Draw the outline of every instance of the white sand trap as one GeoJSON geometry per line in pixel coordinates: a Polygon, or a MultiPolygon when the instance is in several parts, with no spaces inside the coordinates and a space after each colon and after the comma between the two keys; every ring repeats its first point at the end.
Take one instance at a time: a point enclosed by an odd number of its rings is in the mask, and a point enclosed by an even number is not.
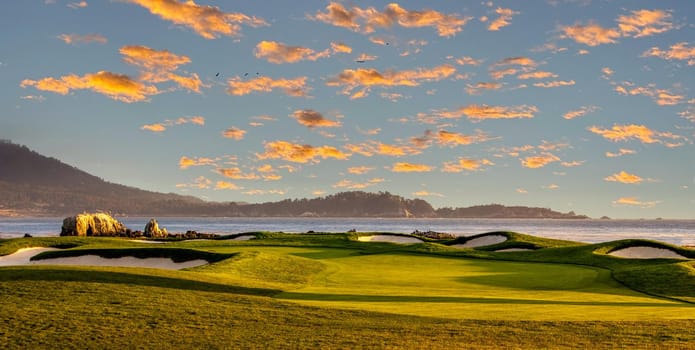
{"type": "Polygon", "coordinates": [[[204,265],[209,262],[199,259],[178,263],[174,262],[171,258],[145,258],[143,259],[134,257],[108,258],[104,258],[94,255],[85,255],[77,257],[67,257],[51,259],[46,259],[35,261],[31,261],[31,264],[42,265],[67,265],[90,266],[104,266],[131,267],[152,268],[176,270],[204,265]]]}
{"type": "Polygon", "coordinates": [[[232,239],[235,240],[249,240],[254,239],[257,237],[254,235],[242,235],[232,239]]]}
{"type": "Polygon", "coordinates": [[[357,239],[360,241],[375,242],[382,242],[403,243],[420,243],[424,241],[414,237],[410,237],[393,235],[373,235],[371,236],[361,236],[357,239]]]}
{"type": "Polygon", "coordinates": [[[459,244],[451,245],[452,247],[465,248],[472,248],[486,246],[501,243],[506,241],[507,237],[503,235],[487,235],[478,237],[465,242],[464,244],[459,244]]]}
{"type": "Polygon", "coordinates": [[[58,250],[57,248],[35,247],[30,248],[24,248],[20,249],[14,253],[8,255],[0,256],[0,266],[8,266],[25,265],[32,264],[30,258],[43,252],[48,251],[58,250]]]}
{"type": "Polygon", "coordinates": [[[166,242],[160,241],[144,240],[130,240],[128,241],[135,242],[149,244],[159,244],[168,243],[166,242]]]}
{"type": "Polygon", "coordinates": [[[655,259],[660,258],[683,259],[689,259],[669,249],[644,246],[640,246],[638,247],[632,247],[616,250],[609,253],[609,255],[626,258],[641,259],[655,259]]]}
{"type": "Polygon", "coordinates": [[[509,248],[505,249],[495,250],[495,252],[510,252],[527,251],[532,251],[532,249],[522,248],[509,248]]]}

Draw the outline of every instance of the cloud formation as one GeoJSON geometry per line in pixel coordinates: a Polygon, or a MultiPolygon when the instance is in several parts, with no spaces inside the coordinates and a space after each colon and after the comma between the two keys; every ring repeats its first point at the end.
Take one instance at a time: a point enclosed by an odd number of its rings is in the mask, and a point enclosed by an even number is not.
{"type": "Polygon", "coordinates": [[[355,6],[348,8],[337,2],[331,2],[326,8],[326,12],[319,12],[308,18],[361,33],[373,33],[376,28],[389,28],[396,24],[406,28],[432,27],[437,29],[439,36],[449,37],[459,32],[471,17],[462,17],[456,14],[446,14],[436,11],[427,9],[419,11],[403,9],[398,3],[389,3],[382,12],[373,7],[363,8],[355,6]]]}
{"type": "Polygon", "coordinates": [[[93,43],[106,44],[108,40],[103,36],[99,34],[93,34],[81,35],[72,33],[74,34],[60,34],[57,38],[69,45],[74,45],[82,43],[84,44],[93,43]]]}
{"type": "Polygon", "coordinates": [[[618,152],[605,152],[605,156],[611,158],[620,157],[624,155],[632,154],[636,154],[637,152],[633,150],[620,148],[618,152]]]}
{"type": "Polygon", "coordinates": [[[628,125],[619,125],[617,124],[609,129],[606,129],[595,126],[590,127],[588,130],[594,133],[602,136],[606,139],[614,142],[621,141],[626,141],[634,139],[646,144],[659,143],[669,146],[678,146],[681,144],[675,144],[666,140],[682,140],[686,138],[669,132],[661,132],[652,130],[643,125],[630,124],[628,125]]]}
{"type": "Polygon", "coordinates": [[[484,166],[491,166],[495,164],[487,159],[476,159],[464,158],[460,158],[456,161],[443,163],[441,170],[443,172],[454,173],[458,173],[464,171],[475,171],[482,170],[481,168],[484,166]]]}
{"type": "Polygon", "coordinates": [[[174,0],[123,0],[123,1],[141,6],[145,8],[152,14],[178,25],[190,28],[203,38],[208,39],[213,39],[217,38],[221,35],[228,36],[239,36],[242,24],[254,27],[265,26],[269,24],[261,18],[246,15],[242,13],[228,13],[221,11],[218,7],[212,6],[198,5],[192,0],[181,2],[174,0]]]}
{"type": "Polygon", "coordinates": [[[114,73],[106,71],[100,71],[96,73],[89,73],[82,76],[72,74],[58,78],[58,79],[50,77],[37,80],[25,79],[19,84],[23,88],[31,86],[39,90],[52,92],[63,95],[67,95],[72,90],[90,90],[118,101],[129,103],[149,100],[149,96],[160,93],[156,86],[143,84],[126,75],[114,73]]]}
{"type": "Polygon", "coordinates": [[[276,89],[279,89],[287,95],[295,97],[308,97],[308,92],[310,88],[306,86],[307,77],[303,76],[292,79],[286,79],[282,78],[278,79],[274,79],[265,76],[247,80],[243,80],[242,78],[238,77],[228,80],[228,87],[227,92],[232,95],[238,96],[242,96],[250,94],[254,92],[271,92],[276,89]]]}
{"type": "Polygon", "coordinates": [[[433,168],[430,166],[423,164],[417,164],[405,162],[398,162],[393,164],[390,170],[393,172],[430,172],[433,168]]]}
{"type": "Polygon", "coordinates": [[[407,86],[411,87],[418,86],[423,82],[438,81],[449,77],[457,71],[452,65],[447,64],[431,68],[422,68],[414,70],[408,70],[400,71],[388,70],[382,73],[374,69],[346,69],[336,76],[328,78],[326,86],[343,87],[342,93],[346,95],[351,95],[351,99],[361,98],[367,96],[371,88],[377,86],[385,87],[400,86],[407,86]],[[359,87],[363,88],[353,94],[353,90],[359,87]]]}
{"type": "Polygon", "coordinates": [[[583,106],[577,110],[573,110],[569,111],[562,116],[564,117],[562,118],[570,120],[596,111],[600,108],[599,107],[591,105],[587,106],[583,106]]]}
{"type": "Polygon", "coordinates": [[[521,166],[528,168],[540,168],[550,163],[560,161],[560,158],[555,155],[551,153],[544,153],[540,155],[531,156],[521,159],[521,166]]]}
{"type": "MultiPolygon", "coordinates": [[[[317,52],[309,48],[298,46],[290,46],[279,42],[271,41],[262,41],[257,44],[255,51],[255,56],[266,60],[271,63],[277,64],[288,63],[295,63],[304,60],[315,61],[321,58],[326,58],[331,56],[331,49],[327,49],[320,52],[317,52]]],[[[334,52],[351,52],[351,48],[343,44],[331,43],[334,52]]]]}
{"type": "Polygon", "coordinates": [[[663,50],[657,47],[653,47],[643,53],[641,57],[657,57],[661,58],[665,60],[687,60],[687,64],[690,66],[695,65],[695,47],[688,47],[689,44],[686,42],[680,42],[673,45],[667,50],[663,50]]]}
{"type": "Polygon", "coordinates": [[[664,106],[675,105],[681,103],[685,100],[685,96],[674,93],[668,89],[657,88],[655,84],[649,84],[645,86],[634,86],[634,84],[629,82],[623,82],[622,84],[618,85],[613,89],[621,95],[641,95],[650,97],[657,105],[664,106]]]}
{"type": "Polygon", "coordinates": [[[163,132],[169,127],[174,125],[178,125],[185,124],[189,123],[202,126],[205,124],[205,118],[201,116],[193,116],[191,117],[181,117],[175,120],[170,120],[168,119],[163,122],[159,123],[150,124],[142,126],[140,129],[155,132],[163,132]]]}
{"type": "Polygon", "coordinates": [[[215,159],[200,157],[190,158],[186,156],[182,156],[179,161],[179,169],[186,169],[193,166],[206,166],[211,165],[213,166],[217,164],[215,159]]]}
{"type": "Polygon", "coordinates": [[[575,85],[575,80],[565,81],[560,80],[558,81],[542,82],[534,83],[533,86],[544,88],[552,88],[566,86],[570,86],[575,85]]]}
{"type": "Polygon", "coordinates": [[[154,84],[172,81],[187,90],[201,93],[201,87],[210,87],[207,85],[203,84],[198,75],[194,73],[187,76],[180,75],[175,73],[179,66],[192,62],[189,57],[181,55],[177,55],[167,50],[157,50],[144,46],[123,46],[120,50],[124,61],[141,69],[139,80],[154,84]]]}
{"type": "Polygon", "coordinates": [[[338,121],[331,120],[324,118],[322,114],[316,111],[309,109],[305,110],[297,110],[290,116],[297,120],[298,123],[305,126],[309,128],[332,127],[338,127],[342,124],[338,121]]]}
{"type": "Polygon", "coordinates": [[[234,127],[230,127],[222,132],[223,137],[228,138],[230,138],[236,140],[242,140],[244,137],[247,131],[234,127]]]}
{"type": "Polygon", "coordinates": [[[620,172],[615,174],[613,174],[603,179],[606,181],[613,182],[618,182],[628,184],[640,184],[643,180],[642,178],[634,174],[631,174],[624,171],[620,172]]]}
{"type": "Polygon", "coordinates": [[[257,174],[253,173],[244,173],[241,169],[237,167],[231,168],[219,168],[214,171],[223,176],[231,179],[244,180],[256,180],[260,178],[257,174]]]}
{"type": "Polygon", "coordinates": [[[641,201],[636,197],[622,197],[612,202],[613,204],[618,205],[635,206],[643,208],[653,208],[662,201],[641,201]]]}
{"type": "Polygon", "coordinates": [[[360,167],[351,167],[347,169],[348,171],[348,173],[352,174],[361,175],[369,172],[375,169],[372,167],[362,166],[358,166],[360,167]]]}
{"type": "Polygon", "coordinates": [[[343,152],[334,147],[328,146],[316,146],[296,144],[285,141],[274,141],[265,143],[265,152],[261,154],[257,154],[257,158],[262,159],[281,159],[292,162],[299,163],[306,163],[310,162],[315,163],[319,163],[319,158],[323,159],[332,158],[342,160],[348,159],[350,155],[343,152]]]}
{"type": "Polygon", "coordinates": [[[499,17],[492,21],[488,26],[488,31],[497,31],[501,28],[510,25],[511,23],[512,16],[520,13],[508,8],[502,8],[498,7],[495,12],[499,17]]]}
{"type": "Polygon", "coordinates": [[[663,33],[676,27],[671,21],[672,14],[668,11],[660,10],[647,10],[643,9],[632,11],[630,15],[621,15],[616,20],[618,24],[617,28],[605,28],[598,24],[591,22],[587,25],[577,24],[570,26],[564,26],[559,29],[563,32],[563,37],[571,39],[579,43],[591,46],[597,46],[603,44],[615,44],[620,37],[631,37],[636,38],[663,33]]]}
{"type": "Polygon", "coordinates": [[[373,178],[363,182],[359,183],[351,180],[345,179],[338,182],[332,185],[332,187],[337,188],[345,188],[354,190],[367,188],[383,182],[385,180],[382,178],[373,178]]]}
{"type": "Polygon", "coordinates": [[[460,108],[454,115],[459,113],[465,115],[470,119],[474,121],[478,121],[488,119],[504,119],[527,118],[533,118],[538,111],[537,107],[530,105],[508,106],[500,106],[478,105],[472,104],[460,108]]]}

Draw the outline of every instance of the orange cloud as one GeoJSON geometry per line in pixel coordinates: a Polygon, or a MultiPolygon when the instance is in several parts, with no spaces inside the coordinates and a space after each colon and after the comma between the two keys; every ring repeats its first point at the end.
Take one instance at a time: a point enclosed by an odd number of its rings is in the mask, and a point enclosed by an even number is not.
{"type": "Polygon", "coordinates": [[[625,15],[619,16],[617,20],[619,29],[624,36],[640,37],[663,33],[674,28],[674,24],[670,22],[671,17],[672,17],[670,12],[661,10],[646,10],[642,10],[632,11],[632,15],[625,15]]]}
{"type": "Polygon", "coordinates": [[[663,139],[671,139],[673,140],[684,139],[684,137],[670,133],[654,131],[643,125],[637,125],[633,124],[627,125],[616,125],[609,129],[603,129],[596,126],[592,126],[588,130],[594,133],[602,136],[608,140],[615,142],[620,141],[626,141],[631,139],[635,139],[647,144],[656,143],[668,144],[668,142],[663,139]]]}
{"type": "Polygon", "coordinates": [[[493,82],[479,82],[475,84],[474,85],[468,84],[465,90],[468,94],[473,95],[477,95],[481,93],[482,91],[487,90],[498,90],[502,88],[504,84],[493,82]]]}
{"type": "Polygon", "coordinates": [[[350,180],[345,179],[340,181],[331,187],[338,188],[359,189],[363,189],[377,184],[382,182],[385,180],[382,178],[374,178],[362,183],[357,183],[350,180]]]}
{"type": "Polygon", "coordinates": [[[525,66],[530,67],[534,67],[538,64],[532,59],[527,57],[509,57],[496,62],[491,66],[493,67],[513,65],[525,66]]]}
{"type": "Polygon", "coordinates": [[[334,147],[328,146],[322,146],[318,147],[307,145],[294,144],[286,141],[273,141],[265,144],[265,153],[257,154],[258,159],[281,159],[296,163],[319,162],[318,158],[324,159],[331,158],[343,160],[348,159],[350,155],[342,152],[334,147]]]}
{"type": "Polygon", "coordinates": [[[126,75],[119,74],[106,71],[98,71],[100,72],[87,74],[81,77],[73,74],[56,79],[51,77],[41,79],[37,81],[28,79],[23,80],[20,85],[22,87],[32,86],[39,90],[57,93],[62,95],[66,95],[72,90],[81,90],[86,89],[99,93],[115,100],[129,103],[147,100],[148,96],[157,94],[159,91],[155,86],[142,84],[126,75]]]}
{"type": "Polygon", "coordinates": [[[661,202],[659,201],[641,201],[636,197],[622,197],[612,202],[616,205],[620,205],[637,206],[643,208],[651,208],[655,206],[661,202]]]}
{"type": "Polygon", "coordinates": [[[434,139],[440,145],[453,147],[461,145],[468,145],[483,142],[490,140],[490,137],[486,134],[476,129],[476,134],[472,135],[467,135],[459,133],[441,130],[434,132],[427,130],[422,138],[418,138],[411,141],[419,141],[420,144],[425,145],[430,139],[434,139]]]}
{"type": "Polygon", "coordinates": [[[320,58],[325,58],[330,56],[330,50],[326,50],[319,52],[317,52],[311,49],[299,46],[290,46],[274,41],[262,41],[256,45],[255,54],[256,57],[266,59],[268,62],[277,64],[288,63],[293,63],[304,60],[316,61],[320,58]]]}
{"type": "Polygon", "coordinates": [[[428,172],[434,169],[430,166],[422,164],[416,164],[404,162],[394,163],[390,170],[393,172],[428,172]]]}
{"type": "Polygon", "coordinates": [[[88,5],[89,4],[85,1],[82,1],[78,2],[72,2],[67,4],[66,6],[70,8],[75,9],[86,8],[88,5]]]}
{"type": "Polygon", "coordinates": [[[539,79],[552,78],[556,78],[557,76],[558,75],[551,72],[543,71],[531,71],[533,72],[524,73],[517,76],[518,79],[523,79],[521,80],[530,79],[539,79]]]}
{"type": "Polygon", "coordinates": [[[414,192],[411,194],[418,197],[433,196],[440,197],[444,197],[444,195],[439,193],[426,191],[427,190],[419,190],[421,191],[414,192]]]}
{"type": "Polygon", "coordinates": [[[228,138],[230,138],[236,140],[242,140],[244,137],[247,131],[234,127],[232,127],[227,129],[222,132],[223,137],[228,138]]]}
{"type": "Polygon", "coordinates": [[[319,127],[338,127],[342,125],[339,121],[335,121],[324,118],[322,114],[316,111],[310,109],[308,110],[298,110],[294,112],[291,116],[296,119],[298,123],[305,126],[310,128],[319,127]]]}
{"type": "Polygon", "coordinates": [[[214,165],[216,164],[216,160],[209,158],[191,158],[184,156],[182,156],[179,161],[179,168],[182,169],[186,169],[192,166],[197,166],[214,165]]]}
{"type": "Polygon", "coordinates": [[[176,184],[177,189],[178,188],[191,188],[204,189],[208,189],[212,183],[212,181],[208,179],[203,176],[199,176],[192,182],[194,183],[184,184],[176,184]]]}
{"type": "Polygon", "coordinates": [[[331,2],[326,8],[326,12],[319,12],[309,18],[333,25],[345,28],[355,32],[370,33],[374,32],[375,28],[389,28],[396,24],[408,28],[432,27],[436,28],[440,36],[451,36],[461,31],[463,27],[470,18],[463,18],[453,14],[445,14],[432,10],[411,11],[404,9],[395,3],[388,4],[382,12],[372,7],[363,9],[355,6],[348,9],[339,3],[331,2]]]}
{"type": "Polygon", "coordinates": [[[579,109],[577,110],[573,110],[569,111],[563,115],[563,118],[569,120],[594,112],[599,109],[599,107],[589,105],[591,106],[583,106],[579,109]]]}
{"type": "Polygon", "coordinates": [[[507,69],[493,70],[489,71],[490,76],[494,79],[497,80],[501,79],[508,75],[513,75],[518,73],[518,70],[515,68],[505,68],[507,69]]]}
{"type": "Polygon", "coordinates": [[[497,31],[501,28],[509,25],[513,15],[520,13],[507,8],[502,8],[498,7],[495,11],[499,16],[499,17],[492,21],[488,26],[488,31],[497,31]]]}
{"type": "Polygon", "coordinates": [[[220,168],[216,169],[217,173],[223,176],[231,179],[250,180],[254,180],[259,179],[259,176],[253,173],[243,173],[239,167],[235,167],[233,168],[220,168]]]}
{"type": "Polygon", "coordinates": [[[505,106],[498,106],[478,105],[472,104],[461,108],[455,113],[465,115],[470,119],[476,121],[487,119],[502,119],[525,118],[534,118],[534,113],[538,112],[537,107],[528,105],[513,106],[509,107],[505,106]]]}
{"type": "Polygon", "coordinates": [[[216,184],[215,189],[218,190],[239,190],[244,188],[240,187],[236,184],[224,181],[217,181],[216,184]]]}
{"type": "Polygon", "coordinates": [[[476,66],[481,64],[484,61],[481,59],[477,60],[472,58],[473,57],[465,56],[455,60],[456,63],[460,65],[472,65],[476,66]]]}
{"type": "Polygon", "coordinates": [[[124,1],[142,6],[148,10],[154,15],[178,25],[188,27],[205,39],[215,39],[221,35],[228,36],[238,36],[241,29],[241,24],[257,27],[268,25],[263,19],[252,16],[248,16],[242,13],[227,13],[214,6],[203,6],[196,4],[193,0],[189,0],[185,2],[180,2],[176,0],[124,0],[124,1]]]}
{"type": "Polygon", "coordinates": [[[533,86],[545,88],[552,88],[564,86],[570,86],[575,85],[575,81],[573,80],[569,80],[571,81],[560,81],[542,82],[534,83],[533,86]]]}
{"type": "Polygon", "coordinates": [[[166,130],[166,126],[165,125],[160,123],[155,123],[157,124],[147,124],[142,126],[141,129],[144,130],[155,132],[162,132],[166,130]]]}
{"type": "Polygon", "coordinates": [[[343,43],[339,42],[331,42],[330,44],[332,49],[334,53],[351,53],[353,49],[349,46],[343,43]]]}
{"type": "Polygon", "coordinates": [[[457,161],[453,162],[447,162],[443,163],[442,172],[457,173],[464,171],[476,171],[481,170],[481,167],[486,165],[490,166],[495,164],[487,159],[479,159],[481,160],[465,158],[461,158],[457,161]]]}
{"type": "Polygon", "coordinates": [[[67,44],[90,43],[94,43],[105,44],[107,43],[107,39],[101,35],[97,34],[80,35],[78,34],[60,34],[57,38],[61,40],[67,44]]]}
{"type": "Polygon", "coordinates": [[[178,75],[173,72],[181,65],[187,64],[191,62],[189,57],[172,53],[167,50],[155,50],[145,46],[125,46],[120,49],[120,53],[124,56],[123,60],[127,63],[139,67],[141,70],[140,80],[153,83],[160,83],[169,81],[173,81],[183,88],[200,93],[200,87],[210,87],[202,82],[196,73],[189,76],[178,75]]]}
{"type": "Polygon", "coordinates": [[[370,55],[363,53],[355,60],[359,62],[364,61],[364,62],[371,61],[378,59],[378,56],[370,55]]]}
{"type": "Polygon", "coordinates": [[[516,191],[517,193],[524,194],[528,194],[528,191],[525,189],[521,188],[517,188],[516,191]]]}
{"type": "Polygon", "coordinates": [[[228,88],[227,92],[232,95],[238,96],[242,96],[250,94],[254,92],[270,92],[275,89],[279,89],[289,96],[300,97],[307,97],[309,89],[306,85],[307,77],[298,77],[294,79],[279,79],[275,80],[268,77],[259,77],[248,81],[244,81],[239,77],[228,80],[228,88]]]}
{"type": "Polygon", "coordinates": [[[688,47],[688,42],[681,42],[671,46],[668,50],[662,50],[657,47],[653,47],[643,53],[641,57],[658,57],[667,60],[688,60],[688,65],[690,66],[695,65],[695,47],[688,47]]]}
{"type": "Polygon", "coordinates": [[[555,162],[560,161],[560,158],[550,153],[544,153],[541,155],[535,156],[531,156],[521,159],[522,166],[529,168],[538,168],[543,167],[551,162],[555,162]]]}
{"type": "Polygon", "coordinates": [[[249,190],[241,193],[248,195],[265,195],[269,194],[280,195],[285,195],[287,191],[281,190],[268,190],[252,189],[254,190],[249,190]]]}
{"type": "Polygon", "coordinates": [[[637,152],[633,150],[620,148],[618,152],[614,153],[610,152],[607,152],[605,153],[606,157],[612,158],[630,154],[636,154],[637,152]]]}
{"type": "Polygon", "coordinates": [[[372,167],[361,166],[359,167],[351,167],[347,169],[348,171],[348,173],[352,174],[361,175],[373,170],[375,169],[372,167]]]}
{"type": "Polygon", "coordinates": [[[627,173],[628,172],[622,171],[620,172],[612,175],[605,178],[603,179],[606,181],[615,182],[619,182],[627,184],[636,184],[642,182],[643,180],[642,178],[636,175],[627,173]]]}
{"type": "Polygon", "coordinates": [[[564,38],[569,38],[579,43],[591,46],[597,46],[602,44],[617,43],[616,39],[620,38],[621,34],[619,30],[612,28],[606,28],[594,23],[590,23],[586,25],[577,24],[573,26],[566,26],[561,28],[564,38]]]}
{"type": "Polygon", "coordinates": [[[583,165],[586,162],[584,161],[574,161],[570,162],[563,162],[560,164],[564,167],[575,167],[583,165]]]}
{"type": "Polygon", "coordinates": [[[623,95],[641,95],[651,97],[659,106],[675,105],[684,102],[685,96],[676,94],[667,89],[660,89],[655,86],[655,84],[649,84],[646,86],[641,86],[633,87],[634,85],[629,82],[624,82],[623,85],[619,85],[615,87],[615,91],[623,95]]]}
{"type": "Polygon", "coordinates": [[[364,97],[368,94],[371,87],[378,86],[419,86],[421,82],[438,81],[447,78],[457,71],[452,65],[442,65],[429,69],[423,69],[400,71],[386,71],[381,73],[375,69],[347,69],[336,76],[329,78],[326,84],[327,86],[344,87],[342,93],[346,95],[351,95],[352,99],[364,97]],[[353,94],[353,90],[361,86],[363,89],[353,94]]]}

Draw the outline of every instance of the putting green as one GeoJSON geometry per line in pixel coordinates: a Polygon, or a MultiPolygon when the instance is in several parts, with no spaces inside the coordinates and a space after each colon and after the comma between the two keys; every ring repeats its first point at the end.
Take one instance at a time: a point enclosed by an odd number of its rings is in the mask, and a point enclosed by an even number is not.
{"type": "Polygon", "coordinates": [[[294,248],[292,254],[308,257],[317,257],[327,267],[303,287],[283,292],[275,297],[308,305],[376,311],[412,315],[467,319],[542,320],[641,320],[691,318],[695,315],[695,305],[650,296],[628,289],[611,278],[609,270],[575,265],[509,262],[475,259],[436,257],[406,254],[381,254],[361,256],[346,255],[344,251],[337,251],[333,258],[328,250],[299,252],[294,248]]]}

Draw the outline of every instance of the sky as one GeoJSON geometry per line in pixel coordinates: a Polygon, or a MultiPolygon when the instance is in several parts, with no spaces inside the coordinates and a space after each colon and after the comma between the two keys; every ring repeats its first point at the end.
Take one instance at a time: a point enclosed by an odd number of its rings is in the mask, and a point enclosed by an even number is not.
{"type": "Polygon", "coordinates": [[[110,181],[149,190],[190,195],[213,201],[265,202],[291,198],[312,198],[345,191],[386,191],[409,198],[423,198],[437,208],[495,203],[543,207],[597,217],[630,218],[695,218],[695,30],[693,1],[609,1],[601,0],[345,2],[341,1],[87,0],[2,1],[0,17],[0,136],[110,181]]]}

